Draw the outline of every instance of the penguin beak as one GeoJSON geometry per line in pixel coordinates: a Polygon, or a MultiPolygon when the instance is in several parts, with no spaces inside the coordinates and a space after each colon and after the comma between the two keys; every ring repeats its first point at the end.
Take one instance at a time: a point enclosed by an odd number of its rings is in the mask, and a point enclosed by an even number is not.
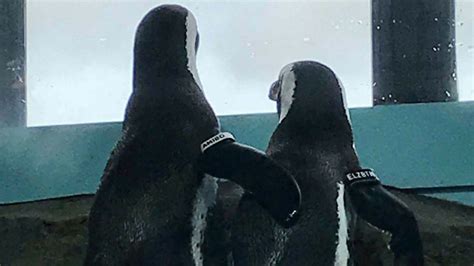
{"type": "Polygon", "coordinates": [[[279,80],[276,80],[271,86],[268,97],[269,97],[269,99],[274,101],[278,101],[279,96],[280,92],[281,89],[279,80]]]}

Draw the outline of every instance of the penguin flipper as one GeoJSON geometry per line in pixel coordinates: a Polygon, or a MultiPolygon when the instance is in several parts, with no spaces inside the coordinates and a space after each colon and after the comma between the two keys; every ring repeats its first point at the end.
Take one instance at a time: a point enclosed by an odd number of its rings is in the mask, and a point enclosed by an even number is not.
{"type": "Polygon", "coordinates": [[[271,159],[264,153],[254,148],[231,141],[226,140],[206,150],[202,155],[200,163],[202,171],[213,176],[229,180],[239,185],[248,192],[252,194],[260,205],[269,212],[274,219],[281,225],[286,228],[291,227],[296,221],[299,215],[301,200],[301,195],[299,187],[294,179],[286,170],[271,159]]]}
{"type": "Polygon", "coordinates": [[[363,219],[372,225],[389,232],[393,235],[390,244],[390,249],[394,252],[395,258],[394,265],[401,265],[420,266],[424,265],[423,248],[416,219],[412,211],[399,199],[384,188],[380,183],[376,184],[372,183],[362,183],[349,186],[348,193],[357,214],[363,219]]]}

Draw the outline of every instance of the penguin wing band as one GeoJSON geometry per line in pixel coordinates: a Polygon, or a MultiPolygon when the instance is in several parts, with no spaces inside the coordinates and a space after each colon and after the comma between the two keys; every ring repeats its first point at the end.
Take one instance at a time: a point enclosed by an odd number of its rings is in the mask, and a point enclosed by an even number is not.
{"type": "Polygon", "coordinates": [[[343,181],[345,185],[352,185],[356,183],[380,183],[379,179],[373,171],[372,169],[363,169],[356,171],[347,173],[343,181]]]}
{"type": "Polygon", "coordinates": [[[235,139],[233,135],[231,133],[227,132],[221,132],[205,141],[201,144],[201,152],[203,153],[208,149],[213,146],[225,140],[229,139],[233,141],[235,141],[235,139]]]}

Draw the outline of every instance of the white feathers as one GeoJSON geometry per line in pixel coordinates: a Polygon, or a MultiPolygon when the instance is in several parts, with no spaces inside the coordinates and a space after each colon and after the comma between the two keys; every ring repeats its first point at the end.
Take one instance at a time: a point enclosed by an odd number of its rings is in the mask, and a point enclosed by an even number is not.
{"type": "Polygon", "coordinates": [[[197,31],[197,24],[195,19],[192,13],[188,12],[186,19],[186,47],[188,63],[187,65],[188,69],[191,73],[197,85],[202,89],[202,85],[197,71],[196,62],[196,49],[195,45],[198,32],[197,31]]]}
{"type": "MultiPolygon", "coordinates": [[[[341,91],[343,102],[343,108],[345,109],[347,120],[350,126],[351,128],[352,126],[349,109],[347,105],[347,102],[345,93],[345,89],[341,81],[338,77],[336,77],[339,85],[341,89],[341,91]]],[[[356,151],[355,144],[353,141],[352,146],[353,149],[355,153],[356,151]]]]}
{"type": "Polygon", "coordinates": [[[338,77],[336,77],[339,85],[341,89],[341,92],[344,106],[342,107],[344,108],[346,113],[347,119],[350,125],[352,125],[350,117],[349,109],[348,109],[346,96],[345,91],[345,89],[341,81],[338,77]]]}
{"type": "Polygon", "coordinates": [[[293,98],[295,90],[296,84],[296,78],[295,74],[292,69],[293,64],[289,64],[282,69],[280,73],[281,86],[280,97],[280,118],[279,123],[281,123],[286,116],[293,102],[293,98]]]}
{"type": "Polygon", "coordinates": [[[193,214],[191,220],[193,229],[191,239],[191,251],[193,258],[195,266],[203,266],[203,259],[202,255],[201,248],[203,242],[206,225],[206,220],[208,211],[215,203],[217,192],[217,180],[213,176],[205,175],[196,193],[193,209],[193,214]]]}
{"type": "Polygon", "coordinates": [[[336,251],[335,255],[335,259],[334,266],[346,266],[348,262],[349,256],[349,252],[347,243],[348,239],[348,223],[345,209],[344,194],[344,185],[338,182],[338,193],[336,201],[337,205],[338,223],[338,229],[337,233],[338,239],[336,251]]]}

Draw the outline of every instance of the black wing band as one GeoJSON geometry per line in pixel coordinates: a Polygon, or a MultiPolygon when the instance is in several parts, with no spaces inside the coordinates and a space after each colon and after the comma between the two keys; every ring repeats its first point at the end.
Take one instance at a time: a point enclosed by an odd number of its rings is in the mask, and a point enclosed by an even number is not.
{"type": "Polygon", "coordinates": [[[345,175],[344,182],[345,185],[352,185],[356,183],[380,183],[379,179],[373,171],[372,169],[362,169],[356,171],[350,172],[345,175]]]}

